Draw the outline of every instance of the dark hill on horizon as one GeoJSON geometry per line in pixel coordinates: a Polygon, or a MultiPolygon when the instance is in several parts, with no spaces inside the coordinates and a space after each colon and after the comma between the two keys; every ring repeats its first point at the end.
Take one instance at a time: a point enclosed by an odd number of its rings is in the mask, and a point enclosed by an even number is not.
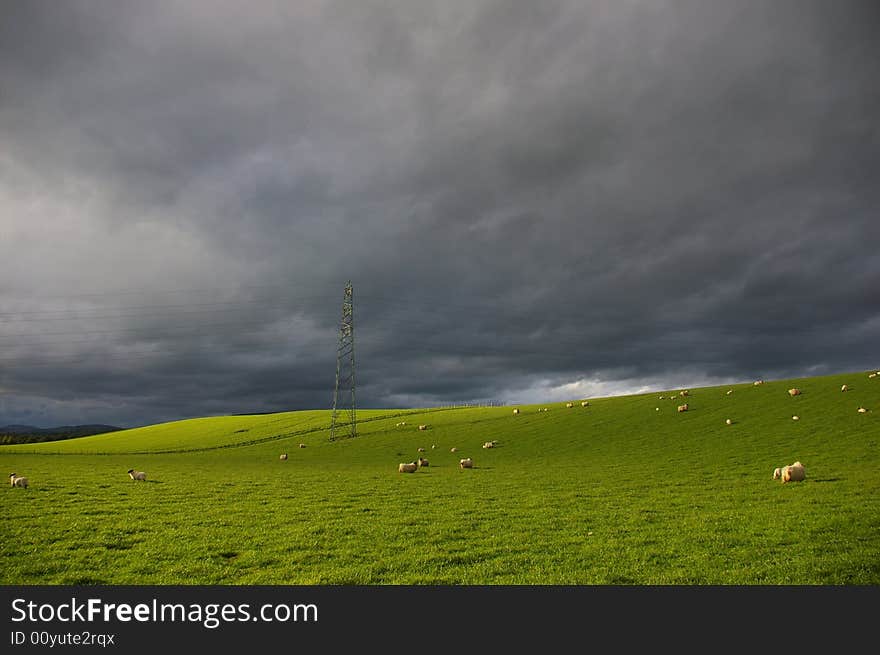
{"type": "Polygon", "coordinates": [[[35,443],[68,439],[94,435],[117,431],[124,429],[120,427],[101,424],[95,424],[60,426],[47,428],[42,428],[34,426],[17,424],[12,424],[0,427],[0,444],[14,444],[35,443]]]}

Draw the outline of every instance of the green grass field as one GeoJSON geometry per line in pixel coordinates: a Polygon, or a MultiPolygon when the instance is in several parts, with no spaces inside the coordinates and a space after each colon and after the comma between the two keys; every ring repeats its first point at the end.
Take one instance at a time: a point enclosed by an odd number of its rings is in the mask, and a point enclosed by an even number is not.
{"type": "Polygon", "coordinates": [[[329,411],[196,419],[59,442],[0,447],[1,470],[29,477],[29,489],[3,487],[0,584],[15,584],[513,584],[718,585],[741,584],[880,585],[880,379],[860,373],[690,390],[688,413],[678,413],[670,391],[579,402],[524,406],[516,417],[510,407],[427,410],[360,410],[358,438],[329,442],[329,411]],[[797,460],[805,463],[807,480],[784,485],[771,479],[773,469],[797,460]],[[399,474],[397,464],[414,460],[423,446],[430,465],[412,474],[399,474]],[[148,482],[133,482],[126,473],[131,468],[147,471],[148,482]],[[475,469],[460,470],[458,460],[472,456],[475,469]],[[802,396],[789,397],[787,388],[802,388],[802,396]],[[480,447],[488,440],[499,441],[494,450],[480,447]]]}

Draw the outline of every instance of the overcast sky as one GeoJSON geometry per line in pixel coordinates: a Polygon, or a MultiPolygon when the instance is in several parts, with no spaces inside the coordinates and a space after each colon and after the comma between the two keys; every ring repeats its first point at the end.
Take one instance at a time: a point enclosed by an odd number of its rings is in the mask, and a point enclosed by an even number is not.
{"type": "Polygon", "coordinates": [[[148,1],[12,0],[3,4],[0,33],[0,423],[48,425],[97,422],[131,426],[196,416],[331,407],[343,287],[353,281],[358,407],[398,407],[486,401],[527,403],[880,367],[880,13],[875,2],[606,0],[597,1],[148,1]]]}

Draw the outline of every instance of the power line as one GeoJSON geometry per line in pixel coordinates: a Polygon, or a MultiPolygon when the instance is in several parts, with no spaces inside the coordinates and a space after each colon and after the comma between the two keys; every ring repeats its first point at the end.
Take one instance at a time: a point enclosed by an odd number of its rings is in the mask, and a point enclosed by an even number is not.
{"type": "Polygon", "coordinates": [[[354,345],[353,290],[350,280],[345,287],[339,331],[335,383],[333,397],[330,436],[330,441],[344,437],[356,437],[355,366],[354,345]],[[348,400],[343,400],[344,410],[339,404],[339,398],[340,388],[348,400]],[[340,421],[340,415],[343,411],[347,414],[348,422],[344,423],[340,421]]]}

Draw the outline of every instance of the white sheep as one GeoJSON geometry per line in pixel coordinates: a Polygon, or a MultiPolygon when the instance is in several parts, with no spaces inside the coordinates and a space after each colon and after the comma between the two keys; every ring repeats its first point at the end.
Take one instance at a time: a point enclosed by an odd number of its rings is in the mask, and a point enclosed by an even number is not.
{"type": "Polygon", "coordinates": [[[689,390],[681,390],[679,394],[680,397],[684,397],[689,396],[689,390]]]}
{"type": "Polygon", "coordinates": [[[582,407],[588,407],[590,403],[589,402],[589,401],[584,400],[586,401],[582,401],[581,404],[582,407]]]}
{"type": "Polygon", "coordinates": [[[464,459],[460,459],[460,468],[462,469],[469,468],[467,469],[473,468],[473,462],[471,458],[462,458],[464,459]]]}
{"type": "Polygon", "coordinates": [[[521,412],[520,411],[518,408],[514,408],[513,410],[513,414],[516,415],[517,415],[521,412]]]}
{"type": "Polygon", "coordinates": [[[660,397],[659,395],[659,400],[664,400],[665,398],[665,397],[661,395],[660,397]]]}
{"type": "Polygon", "coordinates": [[[297,446],[300,448],[306,448],[306,444],[305,443],[301,443],[297,446]]]}
{"type": "Polygon", "coordinates": [[[569,402],[567,403],[566,404],[566,408],[573,408],[573,403],[569,402]]]}
{"type": "Polygon", "coordinates": [[[801,394],[801,391],[797,388],[793,388],[788,390],[789,395],[793,397],[801,394]]]}
{"type": "Polygon", "coordinates": [[[728,425],[732,425],[732,420],[729,418],[724,422],[728,425]]]}
{"type": "Polygon", "coordinates": [[[456,447],[452,447],[450,450],[451,453],[453,453],[457,452],[457,448],[456,447]]]}
{"type": "Polygon", "coordinates": [[[25,477],[19,476],[15,473],[10,473],[10,481],[11,487],[28,488],[29,484],[29,480],[25,477]]]}
{"type": "Polygon", "coordinates": [[[427,459],[419,457],[417,461],[417,463],[420,467],[424,467],[429,466],[429,462],[427,459]]]}
{"type": "Polygon", "coordinates": [[[761,380],[757,380],[752,384],[755,386],[763,385],[765,381],[761,380]]]}
{"type": "Polygon", "coordinates": [[[868,376],[869,379],[872,379],[877,377],[877,373],[870,373],[868,376]]]}
{"type": "Polygon", "coordinates": [[[282,453],[279,457],[280,460],[284,461],[288,459],[288,454],[286,453],[282,453]]]}
{"type": "Polygon", "coordinates": [[[677,406],[677,411],[679,412],[684,412],[688,411],[688,404],[686,403],[686,404],[677,406]]]}
{"type": "Polygon", "coordinates": [[[867,409],[863,407],[859,407],[857,411],[859,412],[857,413],[866,413],[867,411],[867,409]]]}
{"type": "Polygon", "coordinates": [[[791,465],[783,467],[781,471],[781,480],[783,484],[790,481],[803,481],[805,478],[805,470],[803,465],[798,461],[791,465]]]}
{"type": "Polygon", "coordinates": [[[799,420],[799,416],[797,415],[793,415],[792,418],[792,420],[797,421],[799,420]]]}
{"type": "Polygon", "coordinates": [[[401,473],[414,473],[419,467],[418,462],[411,462],[409,463],[400,463],[398,471],[401,473]]]}
{"type": "Polygon", "coordinates": [[[493,448],[495,444],[494,443],[490,441],[491,442],[485,442],[482,447],[485,449],[493,448]]]}
{"type": "Polygon", "coordinates": [[[418,429],[422,431],[427,430],[428,426],[426,425],[420,425],[419,424],[418,429]]]}
{"type": "Polygon", "coordinates": [[[845,392],[848,391],[848,386],[847,384],[843,384],[841,387],[841,392],[845,392]]]}
{"type": "Polygon", "coordinates": [[[727,389],[726,395],[729,395],[733,393],[733,389],[729,389],[728,391],[727,389]]]}
{"type": "Polygon", "coordinates": [[[774,470],[772,479],[776,480],[781,478],[781,469],[777,467],[774,470]]]}
{"type": "Polygon", "coordinates": [[[416,450],[421,453],[426,451],[424,447],[420,447],[416,450]]]}
{"type": "Polygon", "coordinates": [[[133,469],[128,469],[128,473],[130,477],[133,481],[146,481],[146,473],[142,471],[137,471],[133,469]]]}

